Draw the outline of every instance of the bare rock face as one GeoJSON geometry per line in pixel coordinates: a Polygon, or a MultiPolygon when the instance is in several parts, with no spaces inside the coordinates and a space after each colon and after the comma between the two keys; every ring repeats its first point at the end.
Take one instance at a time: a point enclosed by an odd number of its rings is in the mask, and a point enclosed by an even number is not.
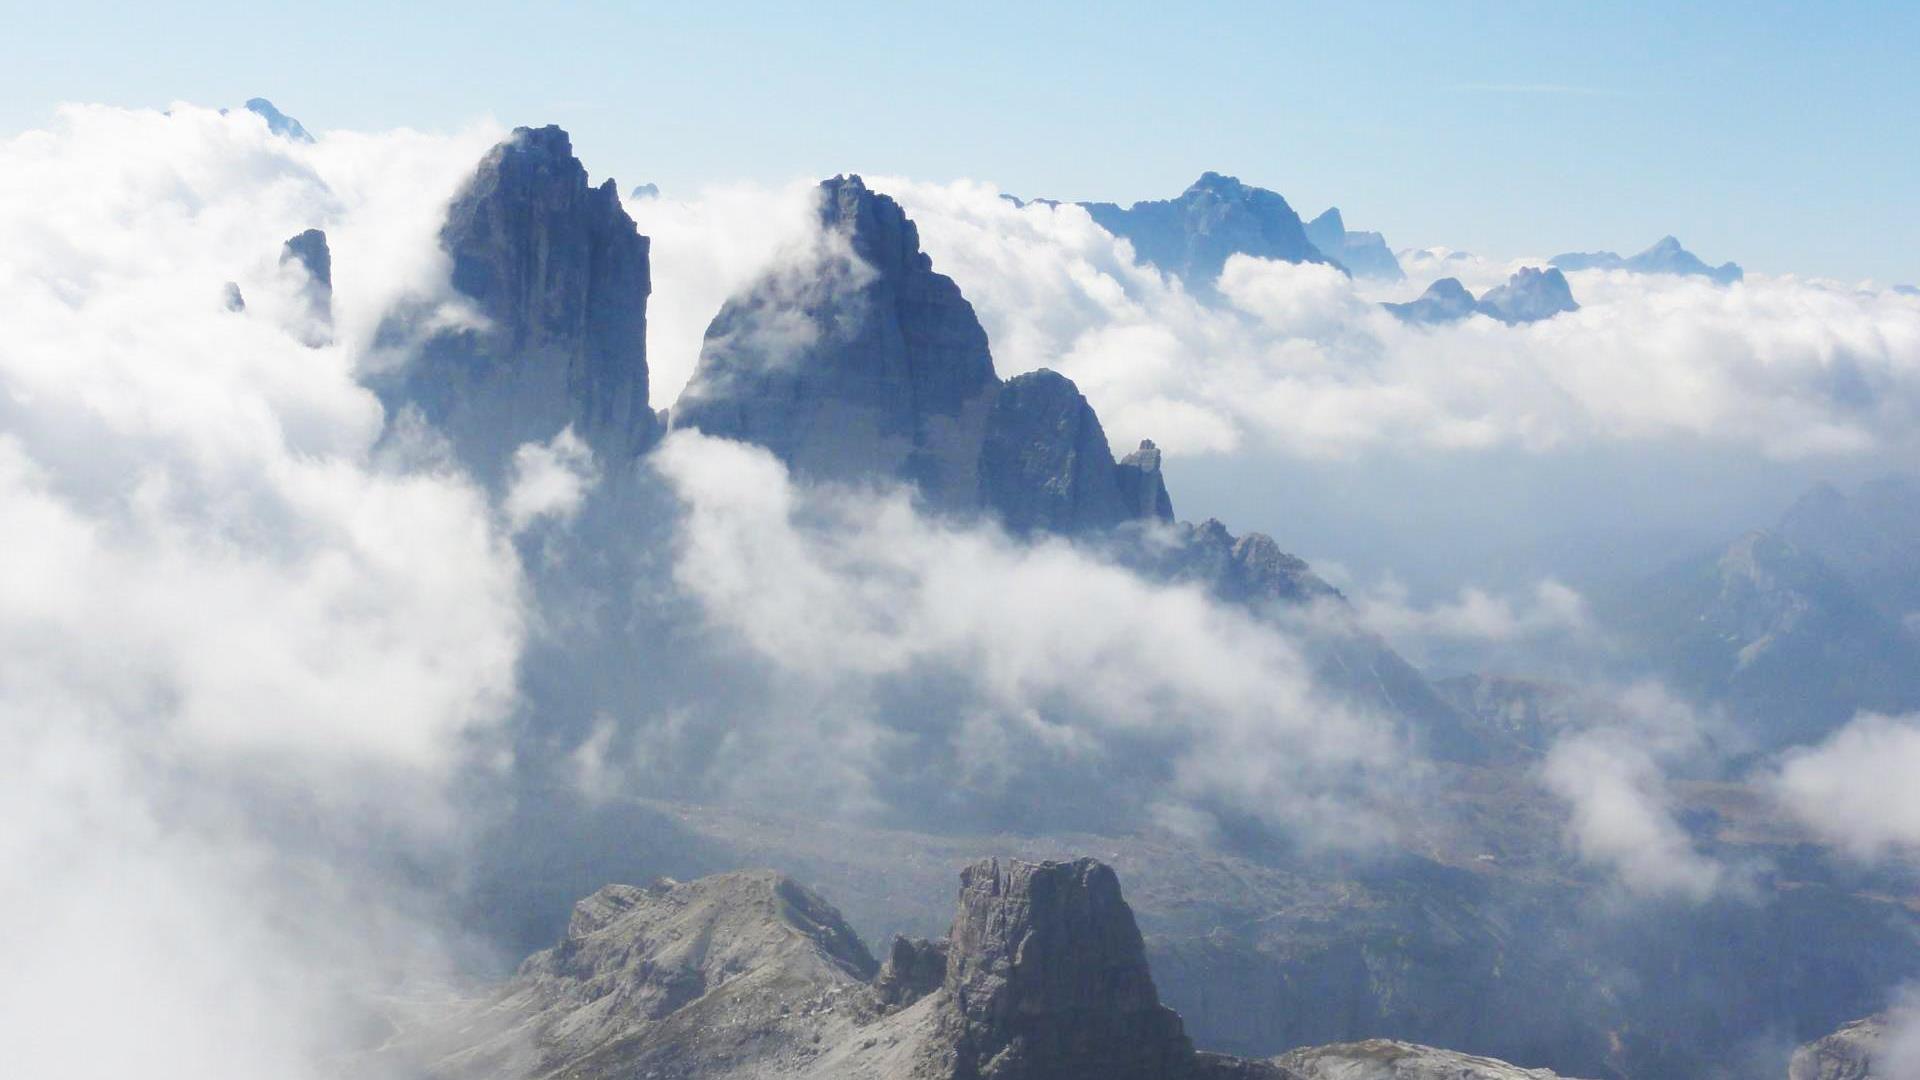
{"type": "Polygon", "coordinates": [[[610,885],[577,904],[565,937],[555,948],[531,956],[495,997],[443,1024],[453,1044],[429,1048],[430,1073],[444,1077],[542,1075],[557,1070],[588,1077],[647,1075],[650,1068],[672,1076],[723,1075],[742,1059],[805,1058],[838,998],[868,1001],[866,983],[877,964],[833,906],[791,880],[770,870],[718,874],[689,883],[666,881],[647,887],[610,885]]]}
{"type": "Polygon", "coordinates": [[[279,260],[281,266],[298,266],[304,280],[299,291],[304,304],[306,325],[300,330],[308,344],[317,346],[327,344],[332,338],[332,260],[326,234],[320,229],[308,229],[285,241],[279,260]]]}
{"type": "Polygon", "coordinates": [[[1132,516],[1121,488],[1118,470],[1097,415],[1069,379],[1050,370],[1043,369],[1014,378],[1002,387],[987,418],[979,460],[979,482],[983,502],[1011,531],[1072,533],[1109,528],[1132,516]]]}
{"type": "Polygon", "coordinates": [[[1510,325],[1529,323],[1549,318],[1561,313],[1576,311],[1579,307],[1561,270],[1555,266],[1545,270],[1527,266],[1514,273],[1507,282],[1488,291],[1479,298],[1476,310],[1510,325]]]}
{"type": "Polygon", "coordinates": [[[1082,203],[1097,223],[1115,235],[1131,241],[1139,258],[1184,280],[1190,290],[1209,295],[1228,258],[1235,253],[1294,263],[1336,264],[1311,241],[1299,216],[1281,195],[1214,172],[1206,172],[1176,199],[1136,202],[1126,209],[1110,203],[1082,203]]]}
{"type": "Polygon", "coordinates": [[[917,229],[893,199],[869,190],[858,176],[837,176],[819,187],[820,244],[805,267],[780,266],[726,304],[709,328],[695,372],[672,411],[672,425],[764,445],[803,475],[833,479],[875,477],[912,480],[934,506],[968,509],[977,503],[976,457],[982,425],[998,386],[985,332],[957,286],[920,249],[917,229]]]}
{"type": "Polygon", "coordinates": [[[1526,1069],[1493,1059],[1403,1042],[1384,1040],[1370,1040],[1361,1042],[1306,1048],[1272,1059],[1272,1063],[1299,1080],[1558,1080],[1558,1074],[1542,1069],[1526,1069]]]}
{"type": "Polygon", "coordinates": [[[592,188],[565,130],[520,128],[489,152],[450,207],[439,239],[452,264],[452,286],[483,318],[483,324],[433,334],[404,368],[373,380],[392,410],[412,406],[449,437],[461,459],[483,477],[495,478],[520,442],[549,440],[570,423],[611,474],[653,443],[658,433],[649,403],[645,343],[645,304],[650,291],[648,243],[621,206],[613,180],[592,188]]]}
{"type": "Polygon", "coordinates": [[[1801,1047],[1794,1053],[1789,1066],[1788,1080],[1892,1080],[1905,1074],[1896,1071],[1886,1060],[1890,1015],[1882,1013],[1847,1024],[1831,1034],[1801,1047]]]}
{"type": "Polygon", "coordinates": [[[820,235],[813,249],[788,260],[730,300],[709,328],[696,371],[671,414],[672,426],[760,444],[808,479],[910,481],[931,507],[950,512],[990,511],[1013,532],[1081,533],[1106,529],[1136,516],[1172,516],[1155,454],[1118,465],[1095,412],[1067,377],[1044,369],[1003,382],[995,374],[985,332],[957,286],[920,250],[917,229],[893,198],[869,190],[858,176],[838,176],[820,185],[820,235]]]}
{"type": "Polygon", "coordinates": [[[1112,869],[1089,858],[1068,863],[985,860],[963,870],[961,894],[952,933],[945,990],[957,1022],[951,1076],[956,1079],[1047,1080],[1158,1080],[1190,1074],[1195,1056],[1177,1015],[1159,1003],[1138,929],[1112,869]]]}
{"type": "Polygon", "coordinates": [[[1142,440],[1137,450],[1129,454],[1118,463],[1117,477],[1123,501],[1131,518],[1169,522],[1174,520],[1173,506],[1161,470],[1161,452],[1152,440],[1142,440]]]}
{"type": "Polygon", "coordinates": [[[887,958],[874,982],[875,990],[884,1004],[895,1008],[912,1004],[939,990],[945,984],[948,962],[948,942],[895,935],[887,958]]]}
{"type": "Polygon", "coordinates": [[[1384,303],[1383,307],[1402,321],[1422,325],[1436,325],[1454,322],[1468,317],[1476,311],[1477,301],[1457,278],[1446,277],[1435,280],[1416,300],[1400,303],[1384,303]]]}

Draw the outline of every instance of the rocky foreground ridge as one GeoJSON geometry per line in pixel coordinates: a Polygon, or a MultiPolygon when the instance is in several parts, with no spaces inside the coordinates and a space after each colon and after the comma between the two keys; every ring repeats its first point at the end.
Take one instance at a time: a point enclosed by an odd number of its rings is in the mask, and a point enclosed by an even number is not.
{"type": "Polygon", "coordinates": [[[895,939],[885,964],[878,964],[836,909],[809,890],[777,872],[747,871],[643,887],[609,886],[577,904],[563,941],[529,959],[495,993],[409,1025],[383,1052],[422,1062],[433,1077],[714,1078],[724,1077],[973,1080],[1547,1080],[1555,1074],[1406,1043],[1372,1042],[1297,1050],[1276,1059],[1253,1061],[1196,1051],[1178,1015],[1160,1003],[1136,922],[1111,868],[1084,858],[1065,862],[986,859],[964,868],[952,928],[944,941],[895,939]]]}

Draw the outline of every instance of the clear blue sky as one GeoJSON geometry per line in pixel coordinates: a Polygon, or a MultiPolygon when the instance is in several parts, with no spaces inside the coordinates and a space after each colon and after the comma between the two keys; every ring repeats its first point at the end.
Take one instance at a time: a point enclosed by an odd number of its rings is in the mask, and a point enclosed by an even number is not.
{"type": "Polygon", "coordinates": [[[1920,4],[1684,4],[1087,4],[409,4],[405,3],[130,5],[6,2],[0,51],[0,131],[42,125],[58,101],[81,100],[160,107],[175,99],[225,105],[263,94],[312,128],[449,127],[487,115],[509,124],[563,123],[594,174],[682,190],[711,179],[783,180],[847,170],[990,179],[1022,195],[1125,200],[1172,195],[1209,167],[1282,191],[1305,214],[1337,201],[1353,226],[1382,229],[1394,245],[1443,243],[1498,255],[1606,247],[1630,252],[1671,231],[1709,261],[1736,259],[1752,269],[1915,281],[1920,271],[1920,4]]]}

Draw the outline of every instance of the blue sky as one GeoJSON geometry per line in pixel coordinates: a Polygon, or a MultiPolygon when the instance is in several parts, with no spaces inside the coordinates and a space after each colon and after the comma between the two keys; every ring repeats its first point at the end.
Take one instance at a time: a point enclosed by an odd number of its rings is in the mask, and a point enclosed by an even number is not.
{"type": "Polygon", "coordinates": [[[1920,280],[1920,4],[1529,5],[1053,4],[465,4],[197,4],[191,11],[72,2],[2,5],[9,36],[0,45],[0,131],[44,125],[56,102],[78,100],[160,107],[174,100],[226,105],[263,94],[313,128],[453,127],[478,118],[566,125],[593,173],[682,190],[712,180],[775,181],[847,170],[992,180],[1019,194],[1123,200],[1172,195],[1209,167],[1279,190],[1307,215],[1337,202],[1353,227],[1381,229],[1395,246],[1443,244],[1499,255],[1607,247],[1629,253],[1672,231],[1710,262],[1733,259],[1752,269],[1898,281],[1920,280]]]}

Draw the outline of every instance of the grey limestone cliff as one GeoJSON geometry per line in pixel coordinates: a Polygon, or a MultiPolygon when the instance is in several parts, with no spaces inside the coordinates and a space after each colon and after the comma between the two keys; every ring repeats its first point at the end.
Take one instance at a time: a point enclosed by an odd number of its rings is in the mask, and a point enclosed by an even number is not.
{"type": "MultiPolygon", "coordinates": [[[[546,441],[571,424],[609,471],[615,471],[653,443],[658,432],[649,402],[645,350],[646,300],[650,290],[648,243],[621,206],[613,180],[593,187],[564,130],[550,126],[519,129],[489,152],[450,205],[439,240],[450,261],[452,286],[480,318],[472,324],[430,333],[406,365],[372,379],[392,411],[411,407],[450,439],[461,460],[487,479],[497,478],[515,447],[530,440],[546,441]]],[[[389,326],[386,337],[404,335],[406,326],[389,326]]]]}

